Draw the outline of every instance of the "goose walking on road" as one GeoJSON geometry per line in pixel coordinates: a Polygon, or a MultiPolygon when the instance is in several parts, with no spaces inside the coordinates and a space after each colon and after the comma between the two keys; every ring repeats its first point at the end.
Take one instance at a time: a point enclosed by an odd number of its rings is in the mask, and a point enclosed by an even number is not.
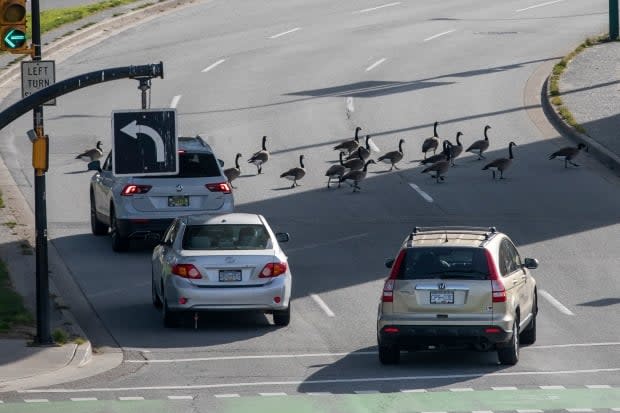
{"type": "Polygon", "coordinates": [[[368,165],[376,162],[370,158],[364,165],[362,170],[357,170],[351,171],[347,173],[340,179],[340,183],[348,180],[352,182],[353,192],[360,191],[359,182],[366,178],[368,165]]]}
{"type": "Polygon", "coordinates": [[[293,188],[300,185],[296,182],[302,179],[306,173],[304,163],[303,164],[304,155],[300,155],[299,162],[300,166],[292,168],[285,172],[280,175],[281,179],[282,178],[288,179],[293,181],[291,188],[293,188]]]}
{"type": "Polygon", "coordinates": [[[504,179],[503,172],[510,167],[513,162],[514,158],[512,148],[513,146],[517,146],[516,143],[511,141],[509,144],[509,158],[498,158],[484,166],[481,170],[486,170],[490,169],[493,174],[493,180],[496,176],[496,172],[500,173],[500,179],[504,179]]]}
{"type": "Polygon", "coordinates": [[[235,167],[232,167],[224,170],[224,174],[227,178],[232,188],[235,188],[232,184],[233,181],[239,177],[241,172],[240,169],[239,160],[242,156],[242,154],[241,153],[237,153],[235,159],[235,167]]]}
{"type": "Polygon", "coordinates": [[[422,147],[422,151],[424,154],[424,159],[426,159],[427,154],[431,149],[435,155],[435,153],[440,144],[440,139],[437,132],[437,127],[439,122],[435,121],[433,128],[434,132],[432,137],[427,138],[423,143],[422,147]]]}
{"type": "Polygon", "coordinates": [[[362,128],[358,126],[355,130],[355,135],[353,139],[345,141],[333,147],[334,150],[345,151],[349,154],[355,151],[359,146],[359,133],[362,129],[362,128]]]}
{"type": "Polygon", "coordinates": [[[463,136],[462,132],[459,131],[456,136],[456,140],[457,144],[455,145],[450,144],[450,152],[451,166],[456,166],[454,162],[455,158],[456,158],[462,154],[463,150],[463,146],[460,140],[460,136],[463,136]]]}
{"type": "Polygon", "coordinates": [[[442,146],[443,148],[441,152],[437,154],[431,156],[420,161],[421,166],[422,165],[431,165],[437,162],[442,161],[448,159],[449,154],[448,153],[449,149],[448,148],[452,146],[450,142],[446,140],[446,141],[443,142],[442,146]]]}
{"type": "Polygon", "coordinates": [[[355,158],[359,158],[365,161],[370,157],[371,151],[370,142],[371,136],[367,135],[365,139],[365,146],[359,146],[358,150],[350,154],[347,158],[347,160],[350,160],[355,158]]]}
{"type": "Polygon", "coordinates": [[[333,165],[326,171],[325,175],[328,179],[327,187],[330,188],[331,180],[336,178],[338,181],[338,187],[340,187],[340,178],[345,174],[346,170],[343,160],[344,153],[342,150],[339,154],[339,164],[333,165]]]}
{"type": "MultiPolygon", "coordinates": [[[[344,162],[344,166],[348,169],[353,170],[361,170],[364,166],[364,160],[359,156],[344,162]]],[[[358,153],[362,150],[361,146],[359,149],[358,147],[358,153]]]]}
{"type": "Polygon", "coordinates": [[[580,165],[573,162],[573,159],[578,156],[582,149],[586,148],[587,151],[587,146],[583,143],[579,143],[577,147],[565,147],[551,154],[548,159],[551,160],[557,157],[564,157],[564,163],[566,169],[569,163],[575,167],[579,167],[580,165]]]}
{"type": "Polygon", "coordinates": [[[268,162],[270,154],[267,150],[266,146],[267,136],[263,136],[262,141],[262,150],[258,151],[259,152],[254,153],[250,159],[248,159],[248,163],[253,163],[257,168],[257,174],[262,174],[262,165],[268,162]]]}
{"type": "Polygon", "coordinates": [[[78,155],[77,155],[75,159],[79,159],[88,163],[98,160],[102,157],[103,153],[102,147],[102,143],[101,141],[97,141],[96,146],[95,148],[87,150],[82,153],[78,155]]]}
{"type": "Polygon", "coordinates": [[[475,141],[470,147],[466,149],[466,152],[477,153],[478,155],[478,160],[487,159],[481,154],[489,148],[488,130],[492,128],[487,124],[484,129],[484,139],[475,141]]]}
{"type": "Polygon", "coordinates": [[[404,143],[404,139],[399,139],[398,150],[393,151],[389,152],[378,158],[378,161],[391,164],[389,171],[392,171],[393,168],[400,169],[395,165],[402,160],[404,155],[402,147],[404,143]]]}
{"type": "Polygon", "coordinates": [[[446,141],[443,146],[444,148],[445,159],[439,160],[423,170],[422,169],[422,173],[429,173],[435,172],[435,178],[437,182],[444,181],[446,174],[450,167],[451,151],[451,147],[453,146],[450,142],[446,141]]]}

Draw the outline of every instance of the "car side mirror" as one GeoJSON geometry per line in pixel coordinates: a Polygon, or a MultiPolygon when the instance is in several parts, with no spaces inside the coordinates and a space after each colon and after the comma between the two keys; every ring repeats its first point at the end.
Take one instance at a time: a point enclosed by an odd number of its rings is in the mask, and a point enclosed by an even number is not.
{"type": "Polygon", "coordinates": [[[525,258],[524,261],[524,266],[529,269],[534,269],[538,268],[539,264],[538,260],[533,258],[525,258]]]}
{"type": "Polygon", "coordinates": [[[290,240],[290,237],[288,233],[276,233],[275,235],[277,241],[282,243],[287,242],[290,240]]]}
{"type": "Polygon", "coordinates": [[[99,160],[96,160],[89,163],[88,162],[87,169],[90,171],[96,171],[101,172],[101,165],[99,160]]]}
{"type": "Polygon", "coordinates": [[[223,160],[221,159],[217,159],[217,160],[219,164],[219,166],[223,168],[225,164],[223,160]]]}
{"type": "Polygon", "coordinates": [[[386,259],[385,262],[385,266],[388,268],[392,268],[393,265],[395,261],[395,259],[391,258],[390,259],[386,259]]]}

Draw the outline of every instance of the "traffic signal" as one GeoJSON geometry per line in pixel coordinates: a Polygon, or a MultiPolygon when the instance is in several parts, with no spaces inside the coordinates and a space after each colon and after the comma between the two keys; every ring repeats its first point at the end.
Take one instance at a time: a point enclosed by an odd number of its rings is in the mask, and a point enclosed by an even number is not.
{"type": "Polygon", "coordinates": [[[26,26],[26,17],[27,13],[26,6],[26,0],[0,0],[0,50],[7,51],[14,53],[30,53],[27,43],[26,26]]]}

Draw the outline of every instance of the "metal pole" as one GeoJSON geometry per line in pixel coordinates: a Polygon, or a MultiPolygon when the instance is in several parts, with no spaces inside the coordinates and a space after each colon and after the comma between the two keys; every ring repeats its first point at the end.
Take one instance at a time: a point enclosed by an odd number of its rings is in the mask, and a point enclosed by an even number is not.
{"type": "MultiPolygon", "coordinates": [[[[35,199],[36,265],[36,312],[37,334],[35,343],[39,345],[48,345],[53,343],[51,338],[50,323],[49,287],[47,231],[46,200],[46,189],[45,170],[35,169],[34,183],[35,199]]],[[[41,41],[39,0],[31,0],[32,30],[32,43],[34,50],[33,61],[41,61],[41,41]]],[[[44,137],[43,106],[38,106],[33,109],[33,126],[38,138],[44,137]]]]}
{"type": "Polygon", "coordinates": [[[618,40],[619,34],[619,13],[618,0],[609,0],[609,40],[618,40]]]}

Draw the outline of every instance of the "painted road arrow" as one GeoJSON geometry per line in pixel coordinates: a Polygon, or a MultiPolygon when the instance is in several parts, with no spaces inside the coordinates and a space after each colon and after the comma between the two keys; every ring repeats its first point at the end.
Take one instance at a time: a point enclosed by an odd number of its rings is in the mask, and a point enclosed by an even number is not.
{"type": "Polygon", "coordinates": [[[146,125],[138,125],[136,119],[124,127],[119,130],[137,140],[137,134],[143,134],[149,136],[153,141],[155,145],[156,149],[156,162],[164,162],[165,158],[164,151],[164,145],[163,140],[156,130],[146,125]]]}
{"type": "Polygon", "coordinates": [[[25,33],[16,29],[12,29],[8,31],[3,40],[5,44],[12,48],[16,48],[22,46],[26,40],[26,36],[25,33]]]}

